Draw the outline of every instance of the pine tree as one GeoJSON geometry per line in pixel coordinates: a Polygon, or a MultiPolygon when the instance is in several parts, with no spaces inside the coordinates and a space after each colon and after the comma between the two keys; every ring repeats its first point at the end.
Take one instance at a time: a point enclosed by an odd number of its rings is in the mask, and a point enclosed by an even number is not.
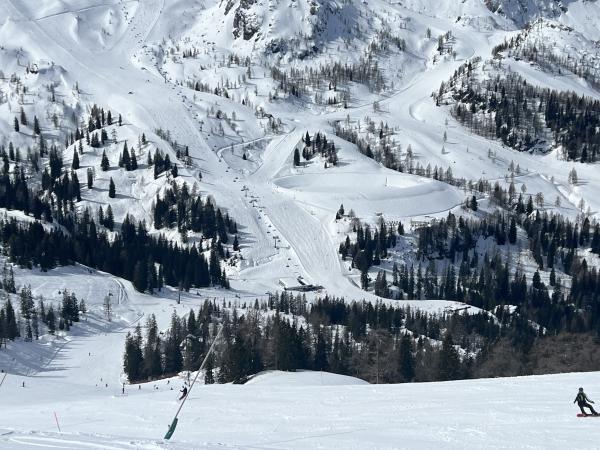
{"type": "Polygon", "coordinates": [[[214,384],[215,382],[214,375],[213,370],[214,372],[214,366],[215,362],[214,360],[214,356],[212,353],[208,356],[205,368],[205,376],[204,380],[205,384],[214,384]]]}
{"type": "Polygon", "coordinates": [[[109,161],[106,155],[105,151],[103,151],[101,162],[101,167],[102,171],[108,171],[110,166],[109,161]]]}
{"type": "Polygon", "coordinates": [[[40,135],[41,132],[39,122],[37,116],[34,116],[34,123],[33,128],[34,132],[36,135],[40,135]]]}
{"type": "Polygon", "coordinates": [[[92,168],[88,168],[87,171],[87,185],[88,189],[92,189],[93,187],[93,172],[92,168]]]}
{"type": "Polygon", "coordinates": [[[28,122],[24,109],[21,106],[20,115],[20,121],[21,125],[26,126],[27,126],[28,122]]]}
{"type": "Polygon", "coordinates": [[[153,313],[148,319],[146,323],[146,341],[143,350],[143,357],[144,365],[143,372],[146,377],[152,379],[161,376],[163,372],[160,348],[160,341],[156,319],[153,313]]]}
{"type": "Polygon", "coordinates": [[[461,367],[460,358],[456,349],[455,349],[451,334],[447,333],[443,341],[442,348],[439,357],[437,375],[439,380],[444,381],[458,379],[460,376],[461,367]]]}
{"type": "Polygon", "coordinates": [[[80,165],[79,161],[79,157],[77,151],[74,149],[72,161],[72,169],[75,170],[79,169],[80,165]]]}
{"type": "Polygon", "coordinates": [[[510,244],[515,244],[517,240],[517,232],[516,223],[514,217],[512,217],[510,222],[508,238],[510,244]]]}
{"type": "Polygon", "coordinates": [[[131,165],[131,161],[130,154],[129,154],[127,142],[125,142],[121,157],[119,164],[120,167],[123,167],[128,171],[132,170],[131,165]]]}
{"type": "Polygon", "coordinates": [[[54,334],[56,329],[56,317],[54,312],[54,308],[51,304],[49,308],[48,307],[48,312],[46,313],[45,322],[48,328],[48,332],[51,334],[54,334]]]}
{"type": "Polygon", "coordinates": [[[112,208],[110,204],[109,204],[106,211],[106,217],[104,223],[105,227],[111,231],[113,231],[114,227],[114,220],[112,208]]]}
{"type": "Polygon", "coordinates": [[[12,340],[19,336],[18,323],[17,325],[16,316],[10,298],[8,298],[4,309],[6,318],[5,321],[5,335],[7,339],[12,340]]]}
{"type": "Polygon", "coordinates": [[[300,153],[298,148],[296,147],[294,151],[294,166],[296,166],[296,167],[300,165],[300,153]]]}
{"type": "Polygon", "coordinates": [[[317,341],[315,346],[314,367],[315,370],[326,370],[329,368],[328,361],[328,352],[326,343],[325,338],[321,330],[319,330],[317,336],[317,341]]]}
{"type": "Polygon", "coordinates": [[[111,198],[115,198],[116,196],[116,188],[113,180],[111,176],[109,183],[109,189],[108,196],[111,198]]]}
{"type": "Polygon", "coordinates": [[[408,334],[404,334],[400,342],[399,351],[399,371],[400,377],[403,382],[410,382],[414,379],[415,373],[415,359],[413,353],[412,342],[411,338],[408,334]]]}
{"type": "MultiPolygon", "coordinates": [[[[130,382],[141,381],[143,370],[143,358],[139,342],[141,338],[137,340],[136,336],[132,336],[130,332],[127,333],[126,340],[124,358],[123,366],[125,374],[126,374],[130,382]]],[[[136,335],[142,336],[138,326],[136,330],[136,335]]]]}
{"type": "Polygon", "coordinates": [[[17,118],[15,116],[14,121],[14,130],[15,132],[19,132],[20,128],[19,126],[19,122],[17,118]]]}
{"type": "Polygon", "coordinates": [[[473,195],[470,201],[470,202],[469,206],[471,210],[476,211],[478,210],[478,204],[477,199],[475,195],[473,195]]]}
{"type": "Polygon", "coordinates": [[[167,335],[164,351],[164,370],[165,374],[170,375],[179,373],[182,369],[183,365],[183,359],[180,346],[181,342],[181,334],[180,336],[181,327],[180,320],[174,312],[171,318],[171,326],[167,335]]]}

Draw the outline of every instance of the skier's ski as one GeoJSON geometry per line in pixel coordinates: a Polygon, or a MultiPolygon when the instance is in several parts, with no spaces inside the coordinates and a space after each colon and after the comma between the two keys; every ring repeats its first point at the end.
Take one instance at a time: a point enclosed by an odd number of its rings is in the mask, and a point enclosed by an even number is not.
{"type": "Polygon", "coordinates": [[[577,417],[600,417],[600,414],[596,415],[592,414],[588,414],[584,415],[584,414],[579,413],[578,412],[577,417]]]}

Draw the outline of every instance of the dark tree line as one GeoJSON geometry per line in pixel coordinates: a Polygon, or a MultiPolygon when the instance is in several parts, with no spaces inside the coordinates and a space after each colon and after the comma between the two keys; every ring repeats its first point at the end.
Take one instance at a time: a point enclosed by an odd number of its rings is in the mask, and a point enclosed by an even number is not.
{"type": "Polygon", "coordinates": [[[148,322],[146,336],[142,336],[140,327],[126,339],[124,366],[131,382],[146,380],[172,375],[182,370],[197,370],[218,330],[223,327],[222,336],[205,371],[205,382],[242,383],[259,371],[271,369],[288,371],[305,370],[322,370],[359,377],[371,382],[387,383],[460,379],[478,376],[496,357],[492,350],[506,342],[515,353],[526,357],[534,342],[543,337],[528,321],[517,315],[500,314],[498,319],[487,313],[463,314],[457,312],[440,315],[380,303],[360,302],[346,302],[342,299],[327,296],[309,304],[302,295],[278,293],[265,302],[256,301],[239,309],[207,300],[197,313],[191,310],[186,319],[172,315],[170,327],[162,340],[156,332],[155,320],[151,317],[148,322]]]}
{"type": "Polygon", "coordinates": [[[187,290],[193,287],[222,286],[227,287],[228,283],[225,271],[220,269],[220,261],[226,253],[219,243],[214,242],[209,249],[200,248],[195,245],[188,247],[182,247],[169,241],[163,236],[156,237],[149,235],[143,222],[136,222],[127,215],[121,226],[120,233],[110,240],[107,232],[99,228],[89,214],[80,218],[74,217],[68,224],[68,233],[58,228],[47,228],[38,222],[20,224],[14,219],[0,221],[2,240],[5,250],[11,261],[25,267],[39,266],[43,271],[57,266],[78,263],[105,271],[132,281],[137,290],[151,292],[165,285],[178,286],[187,290]],[[205,252],[209,253],[208,261],[205,256],[205,252]]]}

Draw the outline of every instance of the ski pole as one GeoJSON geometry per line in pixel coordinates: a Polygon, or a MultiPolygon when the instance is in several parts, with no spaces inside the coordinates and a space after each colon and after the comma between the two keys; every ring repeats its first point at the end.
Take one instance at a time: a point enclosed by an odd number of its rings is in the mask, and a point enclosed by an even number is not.
{"type": "Polygon", "coordinates": [[[219,339],[221,335],[223,329],[223,325],[221,325],[218,332],[209,349],[207,353],[190,386],[186,395],[182,400],[182,402],[177,410],[177,411],[170,426],[168,431],[164,437],[164,439],[170,439],[174,432],[178,422],[178,416],[183,406],[188,398],[195,383],[199,375],[203,369],[209,357],[213,351],[216,343],[219,339]]]}
{"type": "Polygon", "coordinates": [[[1,387],[3,383],[7,376],[7,373],[5,373],[4,376],[0,382],[0,387],[1,387]]]}

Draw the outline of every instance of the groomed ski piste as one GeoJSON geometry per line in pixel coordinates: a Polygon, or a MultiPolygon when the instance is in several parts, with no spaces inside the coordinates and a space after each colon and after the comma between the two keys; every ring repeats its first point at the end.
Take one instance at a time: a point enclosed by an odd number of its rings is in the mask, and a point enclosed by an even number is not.
{"type": "MultiPolygon", "coordinates": [[[[599,423],[577,419],[573,397],[582,385],[593,399],[600,398],[600,373],[584,373],[402,385],[369,385],[360,380],[326,373],[263,373],[244,385],[196,385],[182,411],[177,431],[170,442],[162,439],[178,406],[177,399],[183,380],[179,378],[123,387],[122,357],[125,335],[152,313],[163,328],[174,310],[182,315],[206,299],[239,302],[263,297],[279,288],[278,279],[300,277],[330,293],[350,299],[376,300],[375,296],[358,288],[336,251],[347,231],[333,220],[341,203],[366,222],[374,223],[382,212],[387,219],[407,221],[443,216],[461,206],[466,195],[459,189],[438,181],[388,170],[360,153],[355,146],[334,137],[330,125],[336,121],[362,122],[365,116],[391,124],[404,148],[410,144],[423,161],[451,168],[455,176],[504,181],[511,160],[523,170],[516,187],[545,194],[549,210],[556,195],[562,199],[561,213],[575,217],[582,198],[595,214],[600,208],[598,165],[562,162],[555,151],[544,156],[521,153],[468,132],[451,117],[447,108],[436,107],[430,96],[459,66],[474,56],[489,57],[492,47],[518,32],[506,17],[492,14],[480,1],[441,1],[369,2],[369,8],[389,17],[409,19],[410,27],[404,32],[411,54],[391,59],[387,74],[402,72],[393,88],[380,97],[357,88],[349,109],[301,108],[290,102],[268,102],[269,87],[261,74],[249,80],[258,86],[255,101],[284,122],[280,133],[265,134],[253,111],[225,98],[185,88],[187,69],[204,82],[221,80],[219,70],[197,73],[185,61],[157,60],[160,41],[181,42],[195,37],[220,58],[233,47],[243,55],[255,50],[234,40],[230,32],[231,13],[226,20],[216,14],[226,6],[214,1],[176,0],[109,1],[4,0],[0,6],[0,57],[5,75],[24,68],[16,55],[51,65],[50,75],[69,91],[77,81],[82,86],[81,103],[98,103],[122,112],[127,136],[144,131],[158,148],[166,148],[154,131],[166,129],[179,144],[188,145],[194,164],[180,173],[191,185],[202,171],[201,191],[230,212],[241,227],[243,260],[239,267],[227,268],[232,290],[194,290],[179,297],[176,290],[166,289],[158,297],[137,293],[129,282],[79,265],[43,272],[20,269],[15,274],[18,286],[31,285],[34,294],[57,300],[66,288],[86,300],[89,312],[68,335],[32,343],[15,342],[0,352],[0,368],[9,373],[0,387],[0,448],[15,449],[145,449],[422,448],[537,448],[542,449],[597,448],[600,438],[599,423]],[[339,148],[340,165],[324,169],[321,163],[293,168],[293,152],[306,132],[326,131],[339,148]],[[453,30],[456,57],[433,60],[435,42],[424,40],[425,28],[432,28],[434,36],[453,30]],[[210,108],[236,113],[237,131],[211,132],[210,108]],[[113,295],[114,317],[109,323],[103,315],[102,299],[109,291],[113,295]],[[570,186],[567,175],[575,166],[583,183],[570,186]]],[[[148,207],[161,186],[137,174],[116,180],[130,195],[120,197],[114,212],[117,222],[129,211],[149,219],[148,207]]],[[[527,76],[531,82],[600,98],[585,81],[574,76],[543,73],[536,66],[509,60],[512,69],[527,76]]],[[[595,3],[578,0],[560,20],[596,40],[600,38],[595,25],[600,14],[595,3]]],[[[287,2],[272,2],[271,35],[303,32],[287,2]]],[[[10,127],[15,111],[6,103],[0,104],[0,132],[20,142],[10,127]]],[[[404,303],[433,312],[465,306],[451,302],[430,300],[404,303]]],[[[104,189],[82,192],[85,204],[106,203],[104,189]]],[[[342,38],[332,31],[326,42],[329,55],[343,49],[342,38]]],[[[33,105],[42,118],[47,104],[33,105]]],[[[337,56],[351,61],[351,50],[337,56]]],[[[47,83],[42,73],[33,83],[47,83]]],[[[509,10],[513,1],[500,2],[509,10]]]]}
{"type": "MultiPolygon", "coordinates": [[[[168,442],[162,440],[177,405],[178,383],[172,391],[166,380],[143,385],[142,390],[129,386],[123,396],[117,384],[109,384],[109,388],[90,386],[90,376],[79,379],[67,376],[68,372],[46,372],[35,377],[8,376],[2,387],[2,425],[0,429],[0,447],[26,449],[52,448],[65,449],[155,449],[162,448],[185,449],[295,449],[318,448],[387,449],[439,448],[456,449],[501,449],[528,448],[532,449],[597,448],[598,424],[596,420],[575,417],[578,410],[572,402],[579,385],[594,387],[600,382],[598,373],[556,375],[397,385],[369,385],[358,379],[319,372],[269,373],[258,376],[247,385],[221,385],[201,386],[192,391],[183,411],[175,436],[168,442]],[[56,418],[62,431],[57,431],[56,418]]],[[[64,365],[72,361],[66,356],[64,365]]]]}

